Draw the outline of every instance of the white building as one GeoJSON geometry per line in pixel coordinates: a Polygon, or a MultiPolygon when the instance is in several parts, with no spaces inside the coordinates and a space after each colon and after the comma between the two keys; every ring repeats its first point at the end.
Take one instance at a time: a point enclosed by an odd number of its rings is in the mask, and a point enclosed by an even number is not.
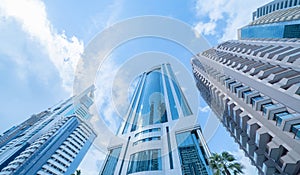
{"type": "Polygon", "coordinates": [[[112,139],[106,159],[100,172],[101,175],[138,174],[136,175],[147,174],[161,175],[168,174],[180,174],[211,175],[212,173],[208,165],[207,159],[210,155],[209,150],[202,136],[200,127],[195,125],[197,116],[190,108],[169,64],[162,64],[140,75],[138,84],[133,95],[129,109],[126,117],[127,121],[122,126],[116,138],[112,139]]]}

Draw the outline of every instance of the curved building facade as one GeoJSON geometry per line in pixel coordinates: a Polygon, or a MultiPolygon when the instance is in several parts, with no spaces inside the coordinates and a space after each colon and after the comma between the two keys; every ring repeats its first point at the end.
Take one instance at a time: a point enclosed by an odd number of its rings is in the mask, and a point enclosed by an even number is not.
{"type": "Polygon", "coordinates": [[[169,174],[208,175],[212,174],[208,164],[207,158],[210,156],[209,150],[202,136],[200,126],[195,124],[197,116],[192,112],[184,95],[169,64],[163,64],[148,71],[141,74],[140,76],[127,113],[126,122],[122,125],[116,138],[113,139],[108,150],[109,151],[100,174],[106,175],[127,174],[169,174]]]}

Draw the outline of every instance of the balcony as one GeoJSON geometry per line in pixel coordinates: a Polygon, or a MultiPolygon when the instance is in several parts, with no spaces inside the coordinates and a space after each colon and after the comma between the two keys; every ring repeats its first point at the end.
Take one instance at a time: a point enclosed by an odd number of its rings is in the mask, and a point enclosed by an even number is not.
{"type": "Polygon", "coordinates": [[[241,132],[240,137],[240,139],[239,139],[242,146],[245,148],[247,147],[247,141],[249,140],[246,132],[242,131],[244,132],[241,132]]]}
{"type": "Polygon", "coordinates": [[[267,143],[271,141],[272,137],[268,132],[266,129],[262,128],[261,128],[257,130],[256,133],[256,137],[255,142],[258,147],[262,149],[265,149],[267,143]]]}
{"type": "Polygon", "coordinates": [[[246,113],[248,112],[243,112],[241,113],[240,114],[240,126],[239,126],[242,130],[247,132],[247,121],[248,121],[252,118],[246,113]]]}
{"type": "Polygon", "coordinates": [[[276,171],[277,171],[275,167],[275,163],[271,160],[268,160],[264,162],[263,165],[262,170],[263,168],[264,175],[274,175],[276,171]]]}
{"type": "Polygon", "coordinates": [[[257,120],[253,119],[250,119],[247,123],[247,133],[248,137],[252,140],[255,140],[256,132],[258,129],[259,127],[260,129],[260,125],[257,124],[257,120]]]}
{"type": "Polygon", "coordinates": [[[291,174],[295,174],[299,173],[300,162],[299,159],[300,155],[295,152],[292,150],[290,150],[286,155],[280,158],[280,160],[283,164],[282,169],[284,173],[291,174]]]}
{"type": "Polygon", "coordinates": [[[292,125],[292,130],[291,128],[292,133],[296,134],[295,135],[294,138],[298,140],[300,140],[300,123],[298,124],[296,124],[292,125]]]}
{"type": "Polygon", "coordinates": [[[260,148],[258,148],[258,149],[254,151],[254,159],[256,163],[259,167],[262,167],[263,166],[263,162],[267,159],[266,158],[264,154],[264,150],[260,148]]]}

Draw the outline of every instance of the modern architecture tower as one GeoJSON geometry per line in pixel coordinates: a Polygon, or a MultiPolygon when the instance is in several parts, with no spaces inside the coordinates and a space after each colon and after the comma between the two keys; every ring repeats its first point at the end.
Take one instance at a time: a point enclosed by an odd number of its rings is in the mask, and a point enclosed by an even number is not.
{"type": "Polygon", "coordinates": [[[62,174],[69,175],[74,173],[82,159],[91,145],[96,135],[91,127],[85,122],[91,115],[89,112],[89,108],[93,103],[93,96],[94,87],[92,86],[82,93],[58,104],[38,114],[33,115],[27,120],[21,124],[10,129],[3,134],[0,138],[0,175],[20,175],[18,174],[30,175],[37,174],[42,175],[53,174],[58,175],[62,174]]]}
{"type": "Polygon", "coordinates": [[[253,14],[253,21],[248,25],[240,29],[239,30],[239,39],[262,38],[300,38],[300,0],[275,0],[263,6],[258,8],[253,14]]]}
{"type": "Polygon", "coordinates": [[[191,60],[194,74],[197,86],[202,96],[224,125],[241,148],[257,168],[260,174],[272,175],[275,174],[298,175],[300,172],[300,39],[255,39],[253,40],[242,40],[228,41],[199,54],[191,60]]]}
{"type": "Polygon", "coordinates": [[[134,174],[155,174],[159,175],[168,174],[201,175],[210,175],[212,173],[208,165],[209,150],[203,137],[199,126],[195,124],[196,116],[191,110],[187,101],[169,64],[162,64],[140,75],[139,80],[132,98],[125,122],[119,131],[117,137],[112,140],[108,150],[109,151],[100,174],[105,175],[134,174]]]}

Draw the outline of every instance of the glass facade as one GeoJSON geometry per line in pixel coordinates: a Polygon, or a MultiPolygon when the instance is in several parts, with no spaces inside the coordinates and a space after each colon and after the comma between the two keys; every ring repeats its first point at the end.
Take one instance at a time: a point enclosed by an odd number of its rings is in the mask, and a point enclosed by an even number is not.
{"type": "Polygon", "coordinates": [[[183,114],[183,116],[193,115],[183,93],[179,86],[174,74],[169,64],[165,64],[165,66],[161,66],[143,74],[140,78],[141,78],[140,82],[137,87],[137,90],[134,94],[133,100],[130,113],[126,124],[123,133],[126,133],[130,124],[130,121],[134,114],[133,125],[131,129],[131,132],[139,129],[143,127],[155,124],[164,123],[168,121],[166,106],[166,99],[165,95],[167,95],[168,102],[170,111],[170,116],[173,120],[177,120],[179,117],[180,110],[183,114]],[[176,104],[176,99],[179,104],[176,104]]]}
{"type": "Polygon", "coordinates": [[[135,133],[135,137],[138,137],[139,135],[153,132],[158,132],[162,130],[159,128],[154,128],[152,129],[148,129],[140,132],[136,134],[135,133]]]}
{"type": "Polygon", "coordinates": [[[172,119],[175,120],[179,118],[179,116],[175,102],[173,93],[172,92],[169,79],[167,75],[167,73],[165,67],[163,67],[163,74],[166,81],[166,86],[168,97],[169,103],[172,119]]]}
{"type": "Polygon", "coordinates": [[[294,124],[292,127],[292,131],[295,135],[295,139],[300,140],[300,124],[294,124]]]}
{"type": "Polygon", "coordinates": [[[128,170],[128,174],[145,171],[149,171],[162,170],[161,154],[161,150],[159,149],[154,149],[152,150],[147,150],[135,153],[130,156],[130,160],[128,170]]]}
{"type": "Polygon", "coordinates": [[[113,175],[116,167],[116,165],[118,161],[121,150],[121,147],[117,148],[110,150],[110,152],[107,158],[107,160],[105,164],[103,172],[100,174],[107,175],[113,175]]]}
{"type": "Polygon", "coordinates": [[[192,132],[186,132],[182,133],[176,134],[176,138],[182,169],[182,174],[185,175],[208,175],[210,171],[209,169],[208,171],[207,163],[204,158],[203,155],[205,155],[203,151],[198,144],[199,142],[196,137],[196,135],[192,132]]]}
{"type": "Polygon", "coordinates": [[[106,175],[116,174],[123,175],[136,173],[139,174],[188,174],[212,174],[208,164],[207,159],[210,154],[200,130],[200,126],[196,125],[193,121],[196,121],[196,115],[193,115],[191,110],[175,76],[169,64],[163,64],[158,66],[154,67],[140,75],[134,92],[130,104],[126,122],[120,127],[123,132],[118,133],[118,138],[115,142],[111,141],[110,147],[113,148],[123,145],[122,151],[119,151],[117,156],[110,158],[111,151],[106,161],[104,164],[100,174],[106,175]],[[185,142],[178,134],[179,142],[183,141],[185,144],[176,145],[176,132],[183,129],[190,130],[190,136],[185,142]],[[190,139],[194,139],[191,146],[190,139]],[[177,150],[181,153],[178,157],[177,150]],[[191,165],[191,169],[187,168],[191,165]]]}
{"type": "Polygon", "coordinates": [[[167,122],[167,118],[166,107],[164,97],[163,84],[162,79],[162,75],[160,71],[160,69],[157,69],[147,73],[143,89],[142,88],[141,94],[136,112],[135,119],[131,131],[134,131],[139,128],[142,127],[154,124],[167,122]]]}
{"type": "Polygon", "coordinates": [[[241,39],[260,38],[300,38],[300,21],[298,20],[299,21],[287,22],[281,22],[270,24],[253,25],[244,27],[241,30],[241,39]]]}

